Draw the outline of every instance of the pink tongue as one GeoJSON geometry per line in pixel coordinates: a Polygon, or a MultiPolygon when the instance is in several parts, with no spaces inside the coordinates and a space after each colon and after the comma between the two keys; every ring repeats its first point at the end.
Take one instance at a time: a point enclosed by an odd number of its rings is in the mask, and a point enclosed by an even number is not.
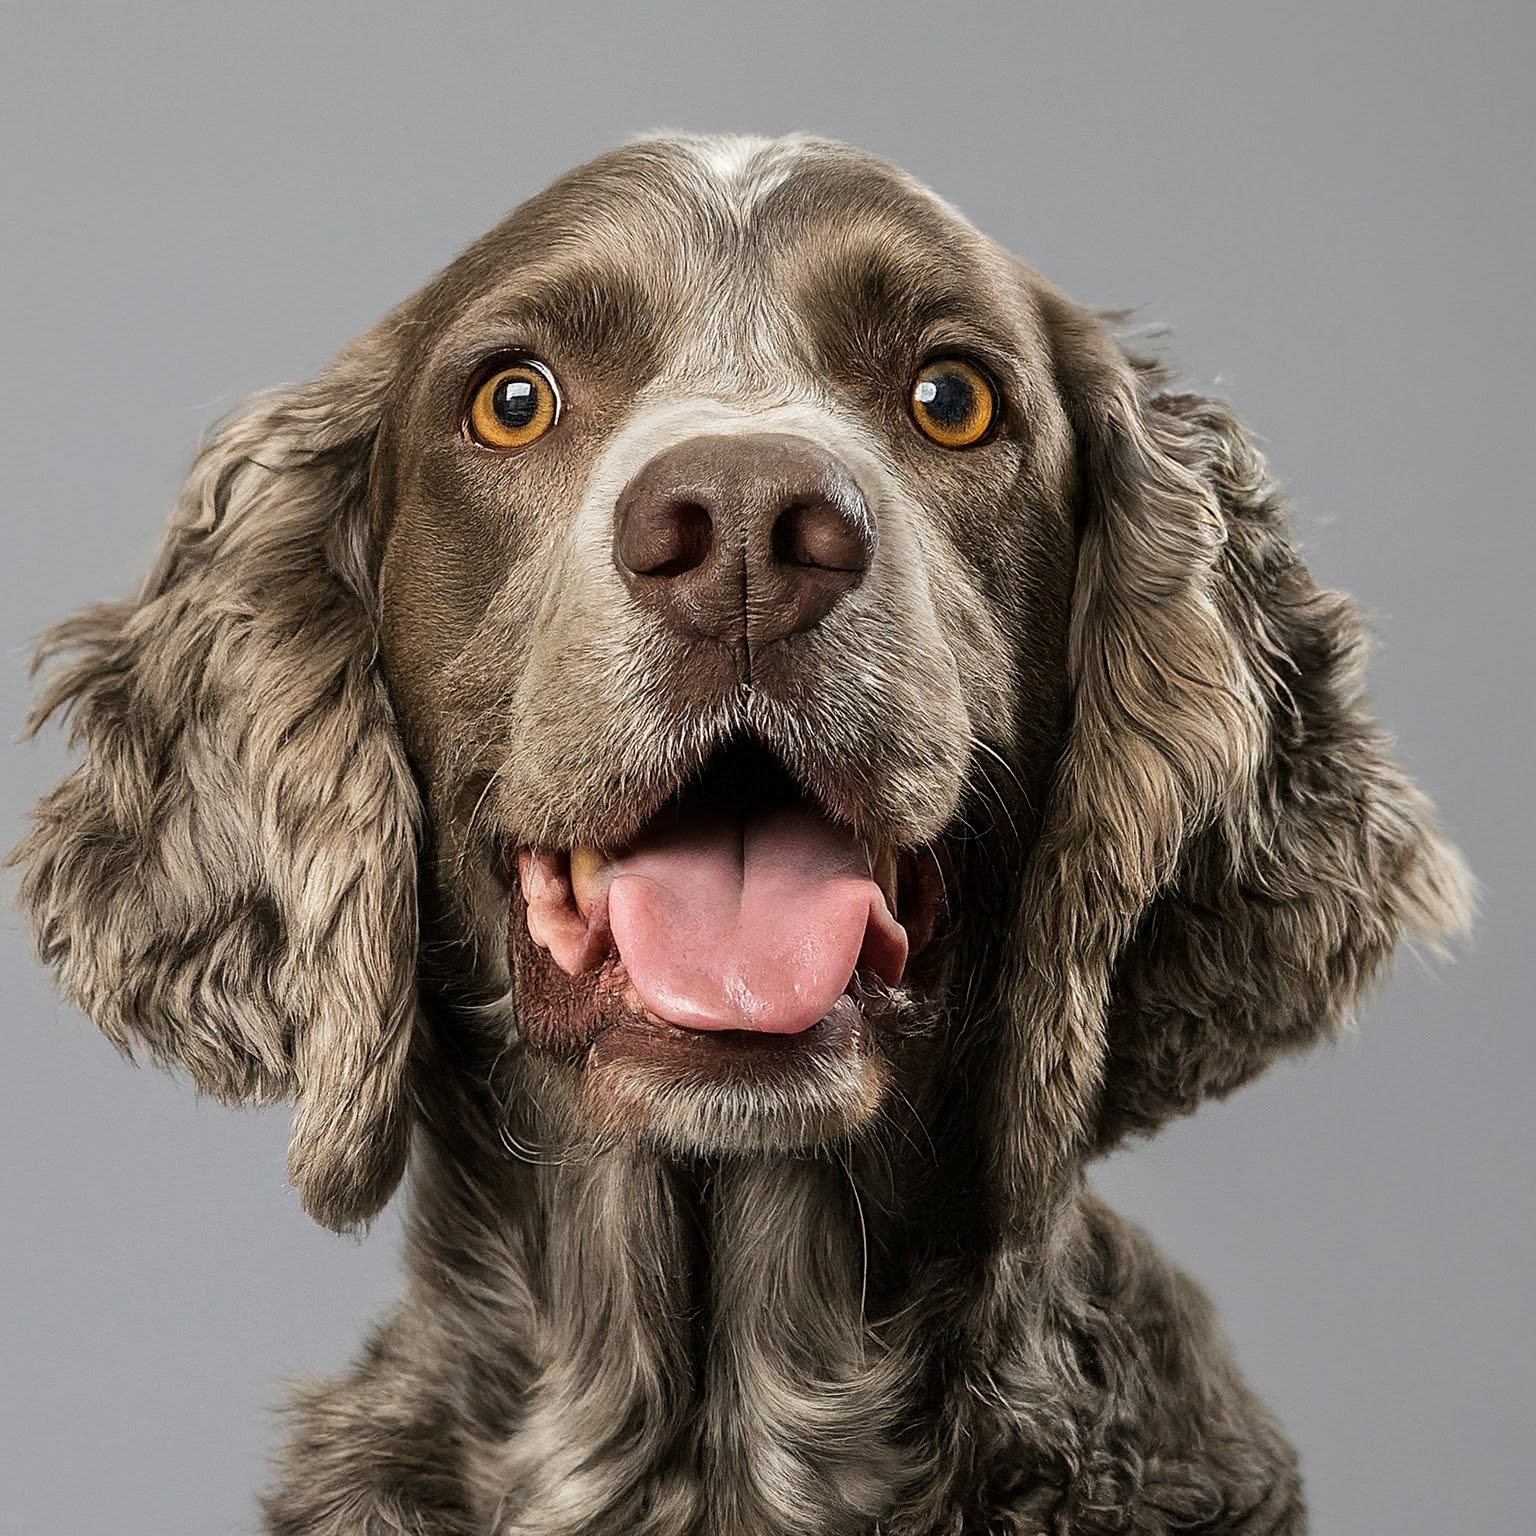
{"type": "Polygon", "coordinates": [[[712,814],[649,835],[634,852],[617,862],[608,893],[608,923],[627,972],[646,1009],[663,1020],[691,1029],[798,1033],[829,1013],[861,963],[891,985],[901,979],[908,941],[870,875],[866,859],[852,835],[804,809],[784,809],[743,821],[734,815],[712,814]]]}

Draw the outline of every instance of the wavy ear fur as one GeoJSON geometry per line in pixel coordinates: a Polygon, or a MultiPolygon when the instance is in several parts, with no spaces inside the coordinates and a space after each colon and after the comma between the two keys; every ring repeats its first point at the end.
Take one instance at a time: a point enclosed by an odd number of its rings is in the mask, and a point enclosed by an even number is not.
{"type": "Polygon", "coordinates": [[[374,659],[373,586],[364,509],[368,465],[392,369],[378,331],[357,343],[317,382],[257,396],[220,425],[198,456],[171,518],[158,560],[136,601],[91,607],[46,635],[37,662],[51,666],[30,729],[62,711],[82,761],[35,809],[32,828],[11,857],[24,868],[20,901],[61,988],[121,1049],[185,1068],[201,1088],[227,1101],[297,1096],[289,1172],[310,1214],[339,1229],[376,1214],[398,1183],[410,1135],[402,1085],[415,1002],[418,800],[374,659]]]}
{"type": "Polygon", "coordinates": [[[1178,864],[1138,923],[1114,971],[1108,1020],[1108,1061],[1097,1132],[1102,1147],[1131,1132],[1144,1132],[1248,1081],[1277,1057],[1337,1033],[1403,936],[1415,933],[1436,948],[1470,922],[1473,883],[1458,852],[1441,835],[1430,802],[1393,760],[1391,739],[1375,719],[1364,690],[1369,635],[1355,604],[1344,594],[1319,588],[1291,547],[1287,517],[1262,456],[1230,409],[1196,394],[1160,392],[1148,400],[1148,418],[1165,454],[1180,460],[1209,487],[1227,530],[1213,574],[1233,649],[1255,681],[1261,735],[1257,760],[1210,824],[1189,827],[1178,864]]]}
{"type": "Polygon", "coordinates": [[[1407,930],[1434,941],[1465,926],[1471,883],[1459,856],[1439,834],[1429,802],[1398,768],[1363,695],[1364,626],[1348,597],[1317,588],[1292,548],[1283,506],[1255,444],[1227,406],[1198,395],[1168,392],[1158,369],[1132,364],[1095,318],[1049,291],[1043,300],[1062,391],[1077,443],[1082,529],[1072,635],[1073,719],[1046,823],[1026,872],[1019,963],[1012,989],[1026,1115],[1014,1115],[1008,1155],[1012,1177],[1027,1179],[1081,1147],[1104,1148],[1244,1083],[1278,1056],[1334,1032],[1407,930]]]}

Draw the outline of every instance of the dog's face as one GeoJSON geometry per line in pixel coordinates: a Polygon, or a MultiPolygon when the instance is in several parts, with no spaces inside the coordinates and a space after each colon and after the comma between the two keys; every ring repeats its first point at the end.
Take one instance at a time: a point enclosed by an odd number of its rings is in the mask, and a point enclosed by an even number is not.
{"type": "Polygon", "coordinates": [[[429,805],[442,895],[471,928],[480,993],[504,997],[503,1026],[580,1074],[579,1101],[598,1123],[698,1151],[798,1145],[852,1131],[880,1101],[893,1033],[930,1012],[950,935],[966,917],[954,839],[978,811],[977,766],[988,763],[1031,803],[1043,788],[1064,720],[1068,607],[1076,553],[1070,434],[1027,274],[938,201],[890,168],[837,147],[800,145],[636,147],[576,173],[516,213],[441,279],[433,321],[416,336],[381,432],[375,488],[383,534],[379,611],[385,674],[429,805]]]}
{"type": "Polygon", "coordinates": [[[1129,360],[1101,325],[899,171],[844,146],[798,140],[650,140],[592,162],[520,208],[305,387],[256,398],[200,455],[142,595],[61,625],[48,649],[69,654],[40,706],[72,710],[85,760],[43,803],[25,844],[23,900],[66,989],[125,1047],[141,1044],[224,1096],[297,1095],[292,1171],[311,1211],[341,1225],[387,1199],[404,1159],[418,1003],[518,1054],[576,1131],[685,1153],[801,1149],[859,1133],[890,1092],[964,1106],[990,1150],[1003,1205],[1131,1129],[1151,1127],[1334,1025],[1408,925],[1439,933],[1465,909],[1461,870],[1362,704],[1352,608],[1314,586],[1294,554],[1264,463],[1230,411],[1129,360]]]}

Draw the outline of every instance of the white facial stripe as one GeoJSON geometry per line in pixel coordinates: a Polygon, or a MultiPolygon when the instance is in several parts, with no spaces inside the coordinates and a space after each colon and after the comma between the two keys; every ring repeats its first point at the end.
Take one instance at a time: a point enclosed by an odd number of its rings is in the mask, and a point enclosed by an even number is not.
{"type": "Polygon", "coordinates": [[[804,157],[815,142],[813,136],[794,134],[777,139],[748,134],[730,134],[687,137],[664,134],[642,136],[637,142],[655,141],[686,152],[700,169],[699,183],[726,203],[743,219],[751,213],[753,204],[783,182],[796,159],[804,157]]]}
{"type": "Polygon", "coordinates": [[[742,176],[754,159],[773,146],[773,140],[758,135],[722,135],[694,142],[690,147],[696,158],[716,177],[727,184],[742,176]]]}

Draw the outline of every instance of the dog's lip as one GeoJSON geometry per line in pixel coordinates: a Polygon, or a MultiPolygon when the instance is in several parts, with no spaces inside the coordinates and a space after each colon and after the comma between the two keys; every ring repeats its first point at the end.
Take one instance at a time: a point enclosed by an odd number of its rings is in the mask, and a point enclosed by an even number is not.
{"type": "Polygon", "coordinates": [[[531,939],[550,954],[563,971],[573,976],[599,968],[612,952],[606,884],[584,902],[578,898],[572,877],[575,858],[569,850],[527,846],[515,850],[514,863],[526,911],[526,922],[531,939]]]}

